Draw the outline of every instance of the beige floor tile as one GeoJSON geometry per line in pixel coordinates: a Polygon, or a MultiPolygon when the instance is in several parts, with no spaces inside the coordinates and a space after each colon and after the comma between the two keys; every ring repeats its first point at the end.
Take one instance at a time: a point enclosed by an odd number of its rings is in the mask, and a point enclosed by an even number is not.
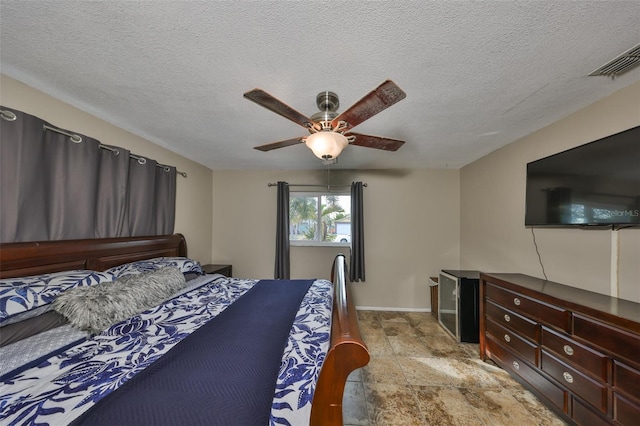
{"type": "Polygon", "coordinates": [[[541,426],[554,425],[563,425],[564,423],[557,419],[551,416],[541,417],[535,416],[522,404],[513,395],[509,390],[503,389],[461,389],[469,403],[476,409],[477,414],[486,425],[499,426],[528,425],[537,425],[541,426]]]}
{"type": "Polygon", "coordinates": [[[362,330],[362,337],[371,355],[393,355],[393,350],[388,339],[386,335],[382,329],[370,329],[368,330],[362,330]]]}
{"type": "Polygon", "coordinates": [[[402,357],[398,356],[397,360],[408,381],[411,385],[436,386],[451,386],[461,383],[463,378],[460,374],[459,369],[455,367],[450,360],[441,358],[429,357],[402,357]]]}
{"type": "Polygon", "coordinates": [[[449,386],[479,388],[502,388],[500,382],[489,372],[485,370],[473,360],[452,358],[424,357],[397,357],[400,366],[410,384],[414,385],[437,386],[449,386]]]}
{"type": "Polygon", "coordinates": [[[377,426],[424,426],[425,423],[416,400],[415,394],[410,386],[384,383],[373,383],[371,384],[365,384],[365,392],[370,423],[377,426]]]}
{"type": "Polygon", "coordinates": [[[474,409],[459,389],[455,387],[424,386],[414,387],[417,397],[420,409],[426,420],[426,425],[443,426],[458,426],[477,425],[482,424],[474,409]]]}
{"type": "Polygon", "coordinates": [[[418,425],[474,425],[487,426],[514,425],[565,426],[564,422],[494,363],[480,361],[478,344],[459,343],[446,333],[430,313],[405,312],[359,311],[361,332],[372,356],[369,365],[350,375],[345,392],[344,407],[345,425],[371,426],[418,425]]]}
{"type": "Polygon", "coordinates": [[[358,310],[357,312],[358,316],[358,319],[360,323],[368,321],[378,321],[378,318],[377,311],[358,310]]]}
{"type": "Polygon", "coordinates": [[[434,334],[443,337],[450,337],[442,328],[439,323],[432,318],[428,318],[411,325],[414,325],[414,329],[422,335],[432,335],[434,334]]]}
{"type": "Polygon", "coordinates": [[[466,348],[466,344],[457,343],[450,335],[434,334],[422,336],[423,341],[430,351],[435,357],[447,357],[465,358],[469,357],[469,352],[466,348]]]}
{"type": "Polygon", "coordinates": [[[408,384],[403,371],[398,364],[396,357],[392,356],[371,356],[369,364],[362,368],[363,383],[385,383],[400,384],[404,385],[408,384]]]}
{"type": "Polygon", "coordinates": [[[404,356],[429,357],[432,355],[428,348],[418,336],[411,336],[402,335],[398,336],[387,336],[387,339],[395,355],[404,356]]]}
{"type": "Polygon", "coordinates": [[[382,321],[402,322],[405,323],[407,322],[407,317],[406,317],[404,312],[388,311],[379,311],[378,314],[378,318],[382,321]]]}
{"type": "Polygon", "coordinates": [[[396,321],[388,321],[384,320],[386,321],[382,321],[382,327],[384,331],[387,336],[405,336],[418,337],[416,331],[410,324],[406,322],[396,321]]]}
{"type": "Polygon", "coordinates": [[[532,393],[523,388],[513,389],[512,388],[511,393],[517,401],[521,403],[538,421],[538,425],[551,426],[564,426],[568,424],[562,420],[554,413],[540,402],[532,393]]]}
{"type": "Polygon", "coordinates": [[[425,321],[431,321],[432,317],[431,313],[429,312],[406,312],[402,314],[407,320],[413,323],[417,323],[425,321]]]}
{"type": "Polygon", "coordinates": [[[383,331],[382,325],[380,321],[376,320],[369,320],[365,321],[359,321],[359,327],[362,334],[367,332],[368,331],[383,331]]]}

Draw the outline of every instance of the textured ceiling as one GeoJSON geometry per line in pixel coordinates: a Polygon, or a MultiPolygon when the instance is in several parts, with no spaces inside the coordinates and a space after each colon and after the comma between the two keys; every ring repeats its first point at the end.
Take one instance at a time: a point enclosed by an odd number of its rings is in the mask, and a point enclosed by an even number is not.
{"type": "Polygon", "coordinates": [[[243,93],[258,86],[307,116],[316,112],[315,94],[328,89],[340,95],[341,112],[385,80],[390,78],[407,93],[407,98],[356,127],[353,131],[407,141],[397,153],[352,146],[341,154],[336,168],[458,168],[639,80],[640,67],[615,79],[586,75],[640,41],[640,1],[433,2],[292,1],[0,1],[0,66],[3,73],[213,169],[311,169],[324,167],[303,144],[267,152],[254,151],[254,146],[305,135],[305,129],[243,98],[243,93]]]}

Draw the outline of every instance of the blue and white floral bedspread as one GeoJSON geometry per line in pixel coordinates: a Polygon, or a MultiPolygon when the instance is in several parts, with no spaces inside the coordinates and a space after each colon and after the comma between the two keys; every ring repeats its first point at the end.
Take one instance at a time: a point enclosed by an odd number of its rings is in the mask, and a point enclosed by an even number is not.
{"type": "MultiPolygon", "coordinates": [[[[118,324],[68,350],[50,358],[42,363],[0,383],[0,423],[9,425],[28,424],[67,424],[156,360],[193,331],[216,316],[253,286],[257,281],[218,277],[200,277],[206,284],[118,324]]],[[[304,298],[293,324],[276,386],[270,424],[309,424],[311,401],[320,369],[329,347],[332,295],[332,283],[324,280],[316,280],[304,298]]]]}

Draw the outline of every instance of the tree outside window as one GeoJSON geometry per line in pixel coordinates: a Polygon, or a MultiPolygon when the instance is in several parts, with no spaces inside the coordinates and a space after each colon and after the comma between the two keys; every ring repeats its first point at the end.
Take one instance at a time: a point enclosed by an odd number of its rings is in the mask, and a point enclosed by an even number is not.
{"type": "Polygon", "coordinates": [[[292,193],[289,200],[290,220],[290,241],[312,241],[320,244],[331,243],[351,243],[350,210],[350,195],[327,193],[292,193]]]}

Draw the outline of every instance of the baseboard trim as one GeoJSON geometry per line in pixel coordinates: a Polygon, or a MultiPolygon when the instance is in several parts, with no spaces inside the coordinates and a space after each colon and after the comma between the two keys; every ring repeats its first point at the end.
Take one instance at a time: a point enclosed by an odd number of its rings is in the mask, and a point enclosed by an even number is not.
{"type": "Polygon", "coordinates": [[[360,310],[381,311],[385,311],[408,312],[431,312],[431,308],[410,308],[388,307],[383,307],[361,306],[356,306],[356,310],[360,310]]]}

